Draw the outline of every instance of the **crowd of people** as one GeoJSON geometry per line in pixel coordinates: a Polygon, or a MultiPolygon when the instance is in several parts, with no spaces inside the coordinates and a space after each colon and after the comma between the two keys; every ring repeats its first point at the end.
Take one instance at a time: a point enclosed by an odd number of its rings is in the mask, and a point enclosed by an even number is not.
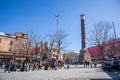
{"type": "MultiPolygon", "coordinates": [[[[59,68],[64,68],[64,62],[53,60],[55,59],[51,59],[51,60],[44,63],[40,64],[40,62],[37,62],[33,61],[32,63],[25,61],[18,61],[14,62],[10,61],[1,62],[0,60],[0,68],[4,68],[6,73],[7,70],[8,72],[15,71],[28,71],[43,70],[57,70],[59,68]]],[[[96,60],[90,61],[91,62],[85,61],[83,62],[84,68],[92,67],[91,68],[93,67],[96,68],[98,63],[101,63],[102,64],[102,68],[103,70],[107,70],[110,71],[115,69],[116,70],[120,70],[120,64],[118,60],[116,59],[107,59],[109,60],[104,60],[100,61],[100,62],[96,60]]],[[[69,69],[69,65],[67,65],[67,69],[69,69]]]]}
{"type": "Polygon", "coordinates": [[[96,60],[92,61],[88,62],[90,61],[84,61],[83,63],[85,68],[90,67],[92,68],[94,66],[96,69],[97,65],[97,61],[96,60]]]}
{"type": "Polygon", "coordinates": [[[54,59],[51,60],[44,63],[40,64],[40,62],[38,62],[34,61],[30,63],[31,62],[23,61],[18,61],[14,62],[10,61],[6,61],[2,63],[0,63],[0,67],[5,69],[5,73],[7,70],[8,72],[15,71],[30,71],[31,69],[31,71],[44,69],[45,70],[57,70],[57,68],[60,68],[64,66],[64,62],[54,60],[54,59]]]}
{"type": "Polygon", "coordinates": [[[109,70],[107,71],[116,70],[120,70],[120,63],[118,59],[114,58],[110,59],[107,59],[102,61],[102,66],[103,70],[109,70]]]}

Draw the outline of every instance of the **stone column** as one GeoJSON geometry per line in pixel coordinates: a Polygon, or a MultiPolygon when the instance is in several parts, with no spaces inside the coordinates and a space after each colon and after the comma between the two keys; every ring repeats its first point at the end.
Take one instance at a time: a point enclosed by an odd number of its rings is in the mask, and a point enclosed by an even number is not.
{"type": "Polygon", "coordinates": [[[85,31],[85,15],[83,14],[80,15],[81,21],[81,43],[82,43],[79,57],[80,63],[83,63],[84,61],[91,62],[91,58],[89,53],[86,47],[86,38],[85,34],[86,36],[85,31]]]}
{"type": "Polygon", "coordinates": [[[86,48],[85,35],[85,15],[83,14],[80,15],[81,19],[81,37],[82,49],[85,48],[86,48]]]}

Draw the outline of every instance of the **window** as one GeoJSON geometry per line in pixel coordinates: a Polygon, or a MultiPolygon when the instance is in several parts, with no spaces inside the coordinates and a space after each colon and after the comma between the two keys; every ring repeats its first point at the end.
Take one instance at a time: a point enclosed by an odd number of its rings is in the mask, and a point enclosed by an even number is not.
{"type": "Polygon", "coordinates": [[[119,52],[120,54],[120,50],[119,48],[119,52]]]}
{"type": "Polygon", "coordinates": [[[22,34],[22,38],[24,38],[24,34],[22,34]]]}
{"type": "Polygon", "coordinates": [[[11,51],[11,48],[8,50],[11,51]]]}
{"type": "Polygon", "coordinates": [[[55,54],[53,54],[53,57],[55,57],[55,54]]]}
{"type": "Polygon", "coordinates": [[[0,38],[0,44],[2,40],[0,38]]]}
{"type": "Polygon", "coordinates": [[[13,43],[13,41],[10,41],[10,45],[14,44],[13,43]]]}
{"type": "Polygon", "coordinates": [[[23,49],[23,42],[21,45],[23,49]]]}

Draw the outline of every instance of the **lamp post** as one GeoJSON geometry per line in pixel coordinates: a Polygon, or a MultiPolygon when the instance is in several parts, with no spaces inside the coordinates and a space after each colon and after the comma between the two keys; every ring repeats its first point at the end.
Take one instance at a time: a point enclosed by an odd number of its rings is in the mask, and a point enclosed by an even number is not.
{"type": "MultiPolygon", "coordinates": [[[[59,47],[60,49],[59,42],[59,37],[58,24],[59,24],[58,20],[60,16],[59,14],[56,14],[54,15],[56,19],[56,23],[57,33],[56,31],[57,40],[58,44],[57,42],[58,51],[59,53],[59,47]]],[[[57,54],[58,54],[58,53],[57,52],[57,54]]]]}
{"type": "MultiPolygon", "coordinates": [[[[58,60],[59,57],[59,50],[60,48],[59,43],[59,39],[60,35],[59,37],[58,25],[59,24],[58,20],[60,16],[59,14],[56,14],[54,15],[56,19],[56,24],[57,30],[56,34],[57,40],[57,52],[56,59],[58,60]]],[[[56,67],[58,65],[58,61],[57,62],[57,63],[56,67]]]]}
{"type": "Polygon", "coordinates": [[[56,14],[54,15],[56,19],[56,23],[57,31],[57,36],[58,34],[58,24],[59,24],[58,20],[60,16],[59,14],[56,14]]]}

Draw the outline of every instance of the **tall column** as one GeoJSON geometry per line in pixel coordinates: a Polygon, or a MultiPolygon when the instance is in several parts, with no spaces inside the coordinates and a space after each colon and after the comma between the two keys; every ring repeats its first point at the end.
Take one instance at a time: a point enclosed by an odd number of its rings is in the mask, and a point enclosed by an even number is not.
{"type": "Polygon", "coordinates": [[[86,47],[86,39],[85,34],[86,36],[85,29],[85,15],[83,14],[80,15],[81,21],[81,42],[82,44],[79,57],[80,63],[84,63],[84,61],[91,62],[91,58],[89,53],[86,47]]]}
{"type": "Polygon", "coordinates": [[[85,34],[85,15],[83,14],[80,15],[81,19],[81,37],[82,41],[81,39],[82,46],[82,50],[84,48],[86,48],[86,47],[85,34]]]}

